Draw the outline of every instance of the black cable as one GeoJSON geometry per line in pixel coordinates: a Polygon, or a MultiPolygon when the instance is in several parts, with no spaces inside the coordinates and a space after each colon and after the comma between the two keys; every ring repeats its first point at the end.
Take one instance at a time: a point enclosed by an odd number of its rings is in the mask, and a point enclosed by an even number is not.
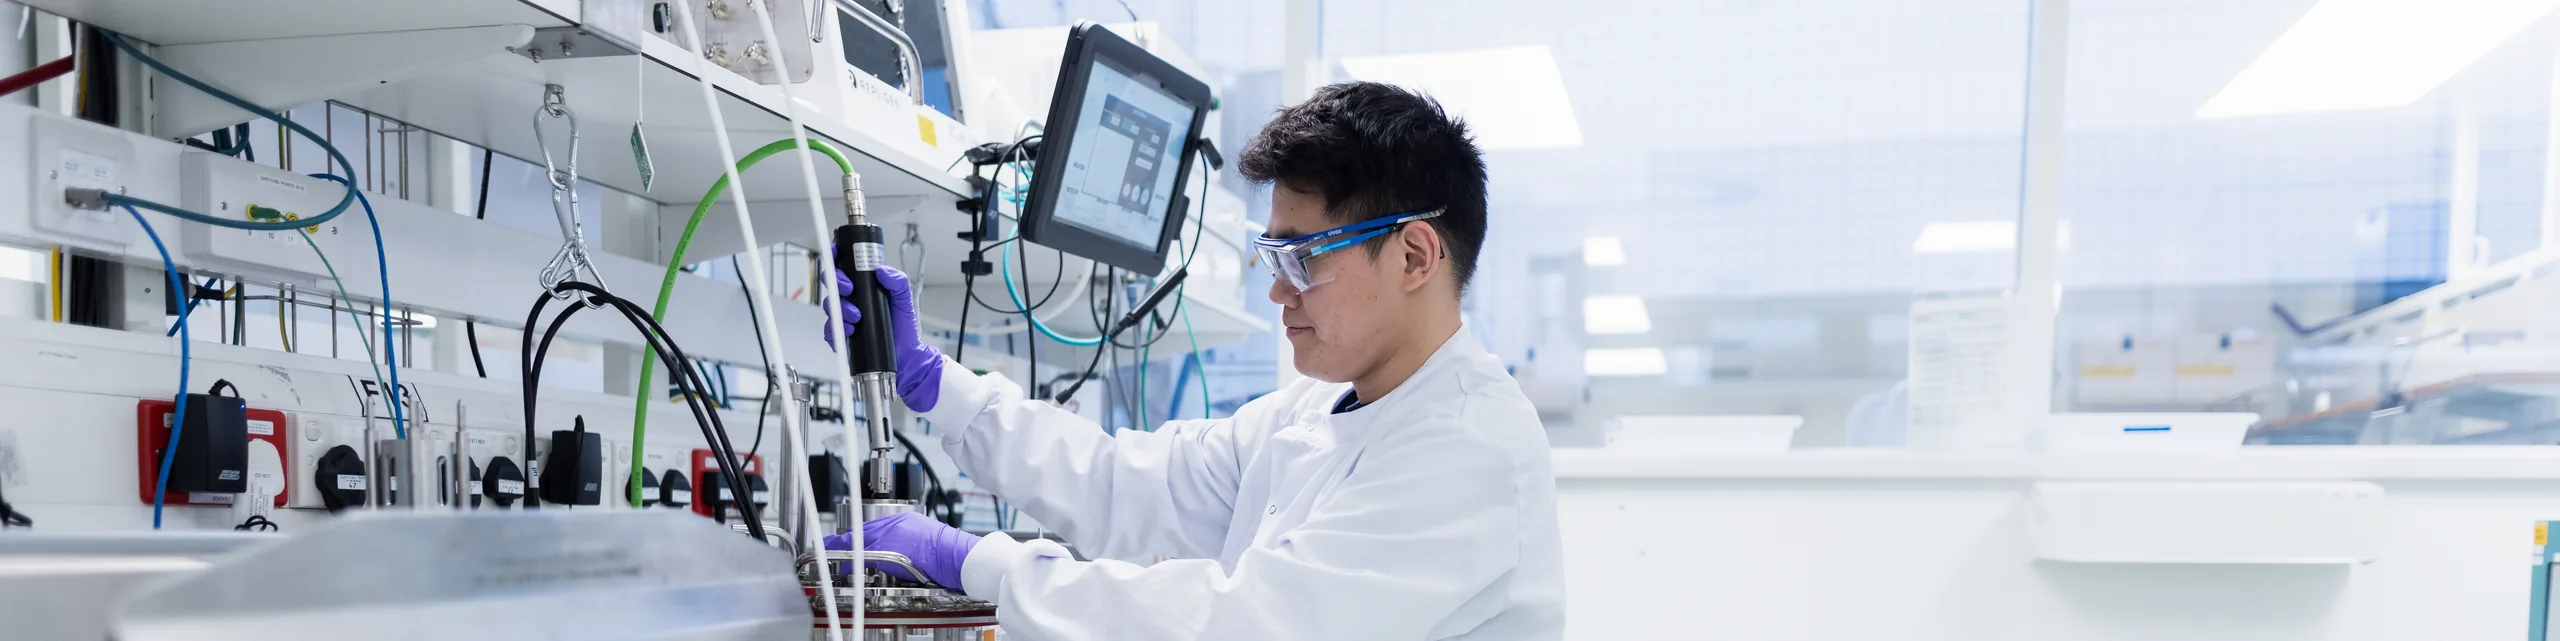
{"type": "MultiPolygon", "coordinates": [[[[1195,227],[1194,232],[1182,264],[1177,268],[1176,272],[1186,272],[1194,262],[1205,237],[1206,219],[1206,192],[1209,186],[1207,173],[1203,172],[1202,177],[1203,197],[1199,199],[1198,208],[1199,223],[1195,227]]],[[[1182,296],[1186,283],[1176,290],[1173,310],[1168,314],[1154,317],[1156,327],[1161,330],[1166,328],[1168,324],[1167,317],[1178,317],[1183,310],[1186,301],[1182,296]]],[[[1124,346],[1133,349],[1148,349],[1171,333],[1159,332],[1144,345],[1124,346]]]]}
{"type": "MultiPolygon", "coordinates": [[[[750,327],[754,333],[768,386],[763,399],[760,403],[755,434],[748,452],[753,453],[759,450],[766,423],[766,417],[771,411],[770,404],[776,391],[784,382],[776,379],[769,355],[764,350],[764,337],[759,323],[749,322],[750,327]]],[[[755,297],[751,288],[743,279],[742,265],[734,254],[730,259],[734,274],[739,276],[738,281],[751,319],[755,317],[755,297]]]]}
{"type": "MultiPolygon", "coordinates": [[[[538,394],[540,374],[547,362],[548,348],[567,319],[588,306],[583,304],[574,304],[559,314],[544,332],[538,347],[532,345],[530,328],[552,298],[546,293],[537,301],[525,333],[527,365],[523,375],[526,398],[526,444],[523,454],[528,462],[534,460],[533,449],[535,434],[535,400],[538,394]]],[[[733,452],[727,452],[721,446],[722,442],[711,438],[711,427],[717,425],[717,414],[708,411],[701,403],[699,394],[686,393],[687,408],[695,415],[697,425],[703,427],[707,442],[711,442],[716,456],[721,458],[726,469],[739,469],[733,452]]],[[[664,362],[671,351],[681,355],[680,350],[672,350],[659,346],[660,336],[650,335],[643,329],[644,338],[664,362]]],[[[527,493],[526,504],[529,509],[538,509],[539,496],[527,493]]],[[[691,373],[690,368],[679,368],[674,364],[683,360],[668,361],[669,370],[691,373]]],[[[685,376],[674,376],[680,386],[692,380],[685,376]]],[[[732,487],[736,491],[743,491],[742,483],[732,487]]],[[[641,325],[635,322],[635,330],[641,325]]]]}
{"type": "MultiPolygon", "coordinates": [[[[1033,331],[1025,342],[1027,349],[1027,387],[1031,399],[1041,398],[1037,356],[1038,331],[1033,331]]],[[[1026,255],[1025,260],[1017,261],[1017,266],[1026,290],[1028,286],[1028,268],[1026,255]]],[[[1037,306],[1025,305],[1021,313],[1026,323],[1037,323],[1033,313],[1037,306]]],[[[1063,267],[1063,255],[1061,261],[1061,271],[1063,267]]]]}
{"type": "Polygon", "coordinates": [[[231,299],[225,306],[231,310],[232,320],[230,327],[232,345],[245,345],[246,306],[245,301],[238,300],[246,295],[245,285],[234,283],[231,299]]]}
{"type": "MultiPolygon", "coordinates": [[[[690,360],[659,323],[644,310],[631,301],[613,295],[599,287],[585,283],[571,281],[560,284],[561,289],[586,293],[591,301],[603,303],[622,312],[635,326],[645,326],[642,337],[649,340],[671,372],[684,372],[691,375],[694,371],[680,365],[690,360]]],[[[745,469],[717,412],[705,411],[699,402],[691,403],[699,415],[708,418],[704,425],[707,438],[723,459],[724,469],[741,471],[745,469]]],[[[754,537],[763,541],[763,526],[744,483],[744,474],[725,474],[735,496],[741,497],[738,507],[748,524],[754,537]]],[[[689,376],[693,395],[699,397],[707,384],[697,376],[689,376]]]]}
{"type": "Polygon", "coordinates": [[[928,486],[923,503],[928,516],[933,516],[933,506],[942,502],[944,486],[938,473],[921,453],[921,449],[901,431],[892,429],[891,432],[896,441],[908,450],[909,458],[916,462],[927,478],[928,486]]]}
{"type": "MultiPolygon", "coordinates": [[[[485,220],[488,208],[490,179],[494,156],[494,150],[484,149],[483,164],[480,180],[478,202],[474,219],[485,220]]],[[[476,322],[465,320],[466,335],[476,372],[480,378],[487,379],[488,375],[476,332],[476,322]]]]}
{"type": "MultiPolygon", "coordinates": [[[[1087,367],[1062,393],[1052,396],[1055,402],[1063,404],[1070,400],[1075,392],[1081,389],[1087,381],[1092,379],[1105,351],[1109,350],[1110,346],[1106,344],[1098,344],[1094,346],[1095,352],[1087,367]]],[[[1112,299],[1116,298],[1116,291],[1105,291],[1102,307],[1106,311],[1112,304],[1112,299]]],[[[1116,268],[1113,268],[1108,282],[1114,282],[1112,289],[1116,290],[1116,268]]],[[[1111,327],[1097,319],[1096,327],[1106,331],[1111,327]]],[[[1088,295],[1089,308],[1094,308],[1088,295]]]]}
{"type": "MultiPolygon", "coordinates": [[[[987,217],[982,214],[972,215],[969,237],[973,247],[962,264],[964,298],[956,330],[952,358],[953,362],[963,362],[968,336],[968,316],[974,306],[975,295],[974,291],[975,265],[984,263],[982,242],[987,234],[985,221],[987,217]]],[[[981,198],[992,199],[993,195],[991,187],[989,193],[981,194],[981,198]]],[[[973,177],[978,177],[978,167],[973,167],[973,177]]]]}
{"type": "MultiPolygon", "coordinates": [[[[526,352],[530,359],[525,376],[527,391],[527,443],[524,454],[528,461],[532,460],[534,392],[539,389],[538,382],[542,366],[547,360],[548,347],[568,318],[588,306],[579,303],[562,312],[544,333],[541,345],[526,352]]],[[[744,469],[738,465],[734,452],[725,448],[725,439],[712,438],[714,427],[718,425],[716,413],[708,412],[702,404],[698,394],[687,393],[685,399],[689,410],[693,412],[715,454],[722,462],[724,469],[744,469]]],[[[645,328],[642,332],[651,349],[674,371],[691,372],[674,366],[682,351],[661,345],[662,336],[650,334],[645,328]]],[[[761,521],[753,518],[754,510],[750,507],[740,510],[749,517],[751,534],[762,537],[761,521]]],[[[725,475],[733,492],[746,497],[743,479],[738,475],[725,475]]],[[[624,312],[627,320],[635,320],[630,315],[637,308],[624,301],[613,299],[621,304],[614,309],[624,312]]],[[[546,293],[536,302],[534,318],[538,320],[540,312],[552,298],[546,293]]],[[[527,493],[527,508],[538,508],[538,496],[527,493]]],[[[690,382],[699,384],[685,376],[675,376],[680,385],[690,382]]],[[[569,285],[585,285],[582,283],[568,283],[562,288],[575,290],[580,289],[569,285]]],[[[590,296],[590,301],[603,302],[600,298],[590,296]]],[[[635,329],[642,323],[634,322],[635,329]]],[[[529,339],[532,333],[528,331],[526,335],[529,339]]]]}
{"type": "Polygon", "coordinates": [[[0,497],[0,530],[13,527],[20,528],[32,528],[32,519],[17,511],[6,501],[4,497],[0,497]]]}
{"type": "Polygon", "coordinates": [[[235,526],[234,531],[251,531],[272,532],[280,530],[279,525],[260,514],[254,514],[241,523],[235,526]]]}
{"type": "MultiPolygon", "coordinates": [[[[984,306],[994,313],[1007,315],[1024,313],[1026,309],[1035,310],[1046,305],[1054,298],[1062,282],[1066,257],[1062,251],[1058,251],[1055,276],[1051,288],[1036,301],[1023,305],[1023,309],[1011,309],[999,308],[978,297],[973,288],[967,290],[968,298],[971,303],[984,306]]],[[[997,214],[1003,185],[1003,175],[1011,160],[995,164],[996,176],[988,182],[990,191],[984,196],[985,210],[979,218],[981,223],[988,216],[997,214]]],[[[1020,283],[1024,299],[1028,299],[1028,289],[1031,285],[1027,273],[1028,251],[1017,246],[1017,252],[1024,274],[1020,283]]],[[[1001,251],[1004,244],[1021,238],[1018,234],[1014,237],[987,246],[1001,251]]],[[[1034,135],[1022,141],[1036,140],[1042,136],[1034,135]]],[[[1024,142],[1016,142],[1013,147],[1017,150],[1024,142]]],[[[1005,157],[1009,159],[1016,152],[1008,151],[1005,157]]]]}

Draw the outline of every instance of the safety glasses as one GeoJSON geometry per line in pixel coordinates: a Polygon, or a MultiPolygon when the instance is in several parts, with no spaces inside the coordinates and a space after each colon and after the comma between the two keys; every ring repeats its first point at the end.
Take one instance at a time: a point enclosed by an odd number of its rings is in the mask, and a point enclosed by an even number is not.
{"type": "Polygon", "coordinates": [[[1309,262],[1315,257],[1393,232],[1406,223],[1434,218],[1442,214],[1446,208],[1436,208],[1425,211],[1407,212],[1369,220],[1293,238],[1256,238],[1252,240],[1255,259],[1268,269],[1275,281],[1285,283],[1301,293],[1333,280],[1333,275],[1329,273],[1318,275],[1310,269],[1309,262]]]}

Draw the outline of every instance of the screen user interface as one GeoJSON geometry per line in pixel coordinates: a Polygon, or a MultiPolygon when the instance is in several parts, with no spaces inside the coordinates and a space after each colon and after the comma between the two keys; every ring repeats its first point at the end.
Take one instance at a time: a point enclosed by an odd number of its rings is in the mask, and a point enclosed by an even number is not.
{"type": "Polygon", "coordinates": [[[1159,242],[1177,180],[1176,172],[1195,110],[1150,82],[1141,81],[1106,61],[1097,61],[1087,83],[1053,218],[1136,247],[1153,250],[1159,242]]]}

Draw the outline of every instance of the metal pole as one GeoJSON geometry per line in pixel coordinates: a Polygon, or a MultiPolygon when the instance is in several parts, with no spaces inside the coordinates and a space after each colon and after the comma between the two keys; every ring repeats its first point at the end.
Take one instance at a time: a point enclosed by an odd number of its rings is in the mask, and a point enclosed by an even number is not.
{"type": "Polygon", "coordinates": [[[2065,117],[2065,90],[2070,0],[2033,0],[2030,6],[2027,94],[2022,142],[2021,177],[2016,249],[2016,286],[2011,295],[2007,360],[2004,367],[2011,432],[2019,437],[2014,445],[2022,445],[2024,432],[2044,423],[2052,411],[2055,326],[2058,309],[2059,199],[2065,117]]]}
{"type": "Polygon", "coordinates": [[[2540,214],[2540,250],[2560,250],[2560,48],[2556,48],[2552,65],[2553,72],[2549,95],[2543,174],[2542,196],[2540,214]]]}

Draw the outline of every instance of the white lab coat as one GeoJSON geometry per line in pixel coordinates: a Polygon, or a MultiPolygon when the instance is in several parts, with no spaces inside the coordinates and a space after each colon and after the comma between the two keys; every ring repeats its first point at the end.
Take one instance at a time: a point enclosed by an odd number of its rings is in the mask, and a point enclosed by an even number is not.
{"type": "Polygon", "coordinates": [[[1330,412],[1351,386],[1304,379],[1245,405],[1232,418],[1168,422],[1159,431],[1106,434],[1094,423],[1045,403],[1025,400],[1020,387],[998,375],[974,376],[947,362],[937,407],[925,414],[962,470],[1100,560],[1082,563],[1048,541],[1017,542],[999,533],[984,537],[963,564],[961,582],[970,594],[997,602],[999,622],[1013,638],[1032,640],[1295,640],[1558,639],[1563,634],[1563,576],[1549,448],[1535,410],[1500,364],[1462,326],[1413,376],[1384,398],[1344,415],[1330,412]],[[1148,567],[1113,559],[1169,557],[1148,567]]]}

